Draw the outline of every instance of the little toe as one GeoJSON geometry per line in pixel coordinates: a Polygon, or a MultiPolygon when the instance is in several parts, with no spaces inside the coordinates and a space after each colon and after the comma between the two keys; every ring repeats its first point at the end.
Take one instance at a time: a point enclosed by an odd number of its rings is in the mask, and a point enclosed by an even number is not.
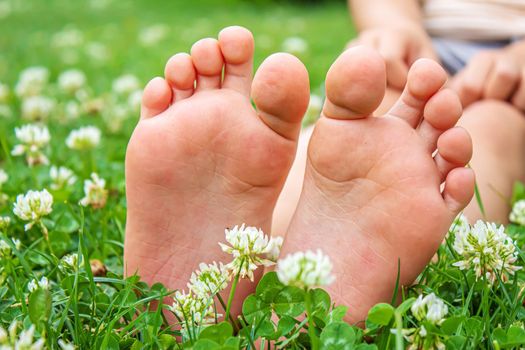
{"type": "Polygon", "coordinates": [[[282,53],[278,53],[270,56],[263,62],[256,73],[253,81],[251,90],[252,98],[257,108],[258,114],[262,121],[277,133],[286,138],[292,140],[297,140],[300,131],[302,119],[306,111],[309,101],[309,82],[308,73],[306,69],[299,59],[291,55],[282,53]]]}
{"type": "Polygon", "coordinates": [[[145,119],[153,117],[159,114],[168,108],[171,102],[172,98],[172,92],[169,85],[164,79],[159,77],[155,77],[147,84],[144,90],[142,98],[141,111],[141,119],[145,119]]]}
{"type": "Polygon", "coordinates": [[[371,115],[381,102],[385,93],[386,85],[386,70],[384,61],[378,53],[372,49],[360,46],[350,48],[341,54],[329,69],[326,79],[326,99],[323,111],[324,116],[335,119],[360,119],[371,115]]]}
{"type": "Polygon", "coordinates": [[[191,51],[192,60],[197,74],[197,78],[196,91],[215,89],[220,88],[222,71],[224,62],[218,41],[216,39],[206,38],[208,39],[203,39],[197,42],[192,46],[191,51]]]}
{"type": "Polygon", "coordinates": [[[173,91],[173,96],[172,103],[176,102],[189,97],[193,94],[196,77],[196,73],[193,64],[191,56],[185,53],[178,53],[170,58],[166,64],[165,69],[165,77],[173,91]]]}
{"type": "Polygon", "coordinates": [[[446,81],[447,75],[443,68],[437,63],[429,59],[418,59],[412,66],[409,71],[407,78],[407,83],[399,99],[390,110],[388,114],[394,116],[398,117],[404,120],[410,125],[415,128],[420,124],[427,101],[442,88],[446,81]]]}
{"type": "Polygon", "coordinates": [[[446,178],[445,185],[443,192],[443,198],[447,207],[451,212],[451,220],[465,208],[471,200],[474,194],[475,180],[475,175],[473,169],[461,167],[460,168],[456,168],[450,171],[446,178]]]}
{"type": "Polygon", "coordinates": [[[455,125],[461,116],[462,112],[462,108],[460,100],[456,93],[449,89],[445,89],[440,91],[430,98],[424,108],[424,118],[419,127],[418,128],[418,132],[426,146],[429,152],[433,152],[436,148],[438,138],[442,133],[455,125]]]}
{"type": "Polygon", "coordinates": [[[444,181],[450,171],[455,168],[459,167],[463,167],[468,164],[472,156],[472,141],[470,136],[466,130],[460,127],[455,127],[444,132],[439,138],[437,142],[437,146],[438,152],[434,158],[438,169],[441,175],[441,180],[444,181]]]}
{"type": "Polygon", "coordinates": [[[219,34],[219,44],[225,63],[225,69],[222,87],[235,90],[249,97],[250,92],[253,64],[254,42],[252,33],[243,27],[235,26],[224,28],[219,34]]]}

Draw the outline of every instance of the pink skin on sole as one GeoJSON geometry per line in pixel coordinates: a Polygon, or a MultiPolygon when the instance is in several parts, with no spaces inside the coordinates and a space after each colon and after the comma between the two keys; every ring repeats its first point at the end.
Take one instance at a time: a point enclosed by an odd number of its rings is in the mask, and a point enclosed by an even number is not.
{"type": "MultiPolygon", "coordinates": [[[[125,273],[129,275],[137,273],[148,283],[161,282],[171,289],[185,289],[192,271],[198,268],[199,263],[216,261],[229,262],[232,258],[221,252],[218,242],[224,242],[224,229],[242,223],[259,227],[269,234],[273,208],[294,158],[302,117],[307,107],[309,96],[309,85],[307,71],[299,60],[288,54],[275,54],[265,60],[252,81],[253,37],[249,31],[240,27],[228,27],[221,32],[218,39],[203,39],[192,46],[191,55],[177,54],[167,62],[164,79],[155,77],[147,86],[144,93],[141,118],[131,138],[126,155],[126,180],[128,207],[125,247],[125,273]],[[251,106],[250,93],[257,108],[251,106]]],[[[244,282],[239,285],[239,300],[254,290],[254,283],[244,282]]],[[[233,311],[238,312],[241,304],[237,303],[233,311]]],[[[260,277],[262,267],[255,276],[260,277]]]]}
{"type": "Polygon", "coordinates": [[[327,98],[322,115],[315,127],[309,146],[306,172],[302,194],[283,247],[282,255],[297,251],[321,249],[333,260],[336,282],[327,288],[337,303],[350,306],[348,321],[357,322],[365,320],[368,309],[377,302],[390,301],[394,290],[399,260],[401,265],[401,285],[410,285],[435,253],[455,216],[464,208],[473,195],[474,173],[465,167],[472,154],[471,139],[464,129],[454,127],[461,114],[461,105],[456,95],[450,91],[441,89],[446,79],[446,74],[437,64],[429,60],[421,60],[415,63],[410,72],[404,93],[388,114],[380,117],[370,116],[381,102],[385,89],[385,65],[379,55],[368,49],[357,47],[348,50],[338,58],[329,71],[326,80],[327,98]]]}

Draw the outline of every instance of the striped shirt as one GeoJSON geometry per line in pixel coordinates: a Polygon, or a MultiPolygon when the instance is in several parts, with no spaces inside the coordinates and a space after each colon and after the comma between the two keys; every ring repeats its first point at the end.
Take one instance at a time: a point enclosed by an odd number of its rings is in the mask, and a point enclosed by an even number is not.
{"type": "Polygon", "coordinates": [[[525,0],[422,0],[424,24],[430,35],[434,36],[457,39],[486,41],[505,40],[521,37],[525,37],[525,0]]]}

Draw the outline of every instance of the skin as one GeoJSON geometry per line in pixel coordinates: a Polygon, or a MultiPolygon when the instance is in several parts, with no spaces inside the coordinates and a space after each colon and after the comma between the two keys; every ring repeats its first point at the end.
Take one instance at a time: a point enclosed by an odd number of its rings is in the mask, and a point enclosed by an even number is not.
{"type": "Polygon", "coordinates": [[[401,96],[385,116],[371,117],[381,102],[385,91],[386,69],[384,61],[375,51],[362,47],[346,50],[331,67],[326,79],[327,98],[321,117],[315,126],[308,148],[305,179],[300,199],[283,246],[282,255],[298,251],[321,249],[330,256],[333,263],[336,280],[328,289],[336,304],[349,305],[348,322],[359,322],[365,319],[368,308],[380,301],[389,301],[395,286],[399,259],[401,266],[400,285],[410,285],[434,254],[453,220],[473,196],[474,176],[472,170],[464,167],[470,159],[472,152],[470,137],[463,128],[454,127],[461,114],[461,106],[457,95],[448,89],[442,89],[447,75],[434,61],[424,59],[416,62],[407,75],[407,84],[401,96]]]}
{"type": "MultiPolygon", "coordinates": [[[[471,201],[464,212],[472,223],[479,219],[503,223],[507,223],[513,184],[517,181],[525,181],[525,130],[525,119],[523,113],[525,109],[525,41],[518,41],[502,49],[481,52],[472,59],[463,70],[453,77],[449,77],[449,87],[457,92],[464,107],[464,114],[458,124],[464,127],[472,136],[474,145],[474,154],[470,164],[478,176],[478,186],[485,209],[485,215],[483,215],[476,200],[471,201]]],[[[426,57],[438,61],[429,36],[422,25],[422,15],[418,2],[413,0],[353,0],[348,2],[354,21],[360,33],[347,47],[362,45],[376,49],[385,60],[387,76],[387,88],[384,99],[374,114],[383,115],[388,111],[399,97],[405,84],[409,68],[417,59],[426,57]]],[[[307,147],[313,128],[307,128],[300,136],[298,155],[277,204],[271,230],[276,233],[286,232],[298,203],[302,187],[306,162],[307,147]]]]}
{"type": "MultiPolygon", "coordinates": [[[[508,223],[509,203],[514,182],[525,180],[524,134],[525,120],[523,113],[525,109],[525,40],[520,40],[500,49],[481,51],[470,60],[465,68],[450,79],[450,88],[457,92],[465,110],[464,116],[459,122],[472,136],[475,147],[473,159],[470,164],[478,176],[478,186],[485,209],[484,216],[477,203],[474,199],[464,212],[472,222],[481,219],[503,223],[508,223]]],[[[384,113],[401,92],[400,85],[405,79],[408,68],[417,58],[426,57],[437,59],[432,47],[431,39],[423,27],[421,10],[417,1],[351,0],[349,4],[360,33],[358,38],[349,45],[362,44],[377,49],[387,62],[388,98],[385,99],[377,113],[384,113]]]]}
{"type": "MultiPolygon", "coordinates": [[[[202,262],[228,262],[232,259],[220,250],[218,242],[224,242],[224,229],[244,222],[269,232],[273,209],[294,158],[302,119],[308,105],[309,85],[307,71],[300,61],[291,55],[277,54],[265,59],[252,82],[253,38],[249,31],[240,27],[229,27],[220,32],[219,39],[204,39],[194,44],[190,54],[176,54],[166,63],[165,78],[155,78],[145,87],[140,120],[129,142],[126,157],[126,185],[128,204],[124,260],[126,275],[137,273],[148,283],[161,282],[171,289],[185,289],[191,273],[202,262]],[[251,106],[250,94],[257,108],[251,106]]],[[[238,300],[243,300],[246,295],[254,291],[255,284],[245,280],[238,288],[238,300]]],[[[239,302],[232,307],[235,314],[241,310],[239,302]]],[[[255,283],[262,272],[260,268],[255,277],[255,283]]]]}

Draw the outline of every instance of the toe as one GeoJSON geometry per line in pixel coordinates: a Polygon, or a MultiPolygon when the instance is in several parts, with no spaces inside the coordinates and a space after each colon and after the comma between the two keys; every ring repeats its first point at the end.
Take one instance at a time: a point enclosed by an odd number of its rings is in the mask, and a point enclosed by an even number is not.
{"type": "Polygon", "coordinates": [[[168,108],[171,102],[172,98],[172,92],[169,85],[164,79],[159,77],[155,77],[147,84],[144,90],[142,98],[141,113],[141,119],[145,119],[150,118],[159,114],[168,108]]]}
{"type": "Polygon", "coordinates": [[[302,117],[304,116],[309,102],[309,80],[307,71],[303,64],[295,57],[291,55],[282,53],[278,53],[270,56],[262,63],[255,75],[251,91],[253,99],[257,107],[258,114],[262,121],[277,133],[286,138],[293,140],[297,140],[300,130],[302,117]]]}
{"type": "Polygon", "coordinates": [[[253,64],[254,42],[253,36],[251,32],[243,27],[234,26],[226,28],[219,33],[219,44],[225,63],[225,69],[222,87],[235,90],[247,96],[250,94],[251,80],[253,64]]]}
{"type": "Polygon", "coordinates": [[[171,57],[168,61],[165,67],[165,77],[170,86],[173,91],[173,103],[189,97],[193,94],[196,75],[191,56],[185,53],[180,53],[171,57]]]}
{"type": "Polygon", "coordinates": [[[474,193],[475,177],[473,170],[468,168],[455,168],[450,172],[446,178],[445,185],[443,192],[443,196],[445,203],[451,212],[451,220],[468,205],[472,198],[474,193]]]}
{"type": "Polygon", "coordinates": [[[388,114],[403,119],[413,127],[417,127],[420,123],[426,103],[435,93],[439,91],[446,81],[447,75],[441,66],[432,60],[428,59],[420,59],[414,63],[409,71],[405,88],[399,99],[390,110],[388,114]]]}
{"type": "Polygon", "coordinates": [[[437,142],[437,146],[438,152],[435,157],[435,161],[438,169],[441,175],[441,180],[443,181],[451,170],[458,167],[464,167],[470,160],[472,156],[472,141],[467,131],[459,126],[445,131],[439,138],[437,142]]]}
{"type": "Polygon", "coordinates": [[[191,51],[192,60],[197,74],[197,83],[196,90],[199,91],[220,88],[221,82],[221,76],[224,62],[218,41],[216,39],[206,38],[208,39],[203,39],[197,42],[192,46],[191,51]]]}
{"type": "Polygon", "coordinates": [[[426,146],[429,152],[433,152],[436,148],[438,138],[442,133],[455,125],[462,114],[462,107],[458,96],[451,90],[445,89],[440,91],[430,98],[424,108],[424,118],[419,127],[418,132],[426,146]]]}
{"type": "Polygon", "coordinates": [[[326,81],[326,94],[327,98],[323,110],[323,115],[330,118],[341,119],[357,119],[369,116],[378,107],[382,100],[386,89],[386,73],[384,61],[376,51],[362,46],[358,46],[349,49],[342,53],[332,65],[327,74],[326,81]]]}

